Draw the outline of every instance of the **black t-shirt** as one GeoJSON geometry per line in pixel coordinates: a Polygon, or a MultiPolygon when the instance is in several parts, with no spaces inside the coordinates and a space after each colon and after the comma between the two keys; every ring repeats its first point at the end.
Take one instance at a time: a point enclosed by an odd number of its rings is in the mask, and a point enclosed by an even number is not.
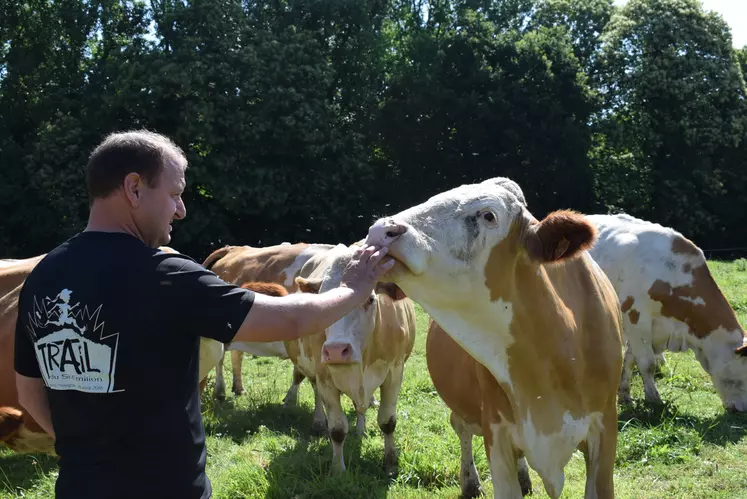
{"type": "Polygon", "coordinates": [[[82,232],[51,251],[32,271],[21,290],[15,341],[15,370],[24,376],[44,378],[56,437],[55,451],[60,456],[56,498],[154,498],[204,499],[213,491],[205,472],[206,457],[205,434],[201,417],[198,376],[200,335],[230,343],[253,304],[255,293],[227,283],[185,255],[168,253],[149,247],[131,235],[122,233],[82,232]]]}

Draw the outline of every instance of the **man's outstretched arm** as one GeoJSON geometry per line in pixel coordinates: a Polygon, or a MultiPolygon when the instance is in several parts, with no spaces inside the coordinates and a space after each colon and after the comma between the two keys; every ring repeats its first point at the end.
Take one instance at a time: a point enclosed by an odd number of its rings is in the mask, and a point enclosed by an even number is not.
{"type": "Polygon", "coordinates": [[[275,297],[259,294],[255,294],[254,303],[232,341],[263,342],[289,340],[320,332],[341,319],[369,296],[381,276],[394,265],[394,260],[390,259],[382,263],[388,249],[371,246],[357,250],[343,274],[341,286],[323,293],[296,293],[281,297],[275,297]]]}

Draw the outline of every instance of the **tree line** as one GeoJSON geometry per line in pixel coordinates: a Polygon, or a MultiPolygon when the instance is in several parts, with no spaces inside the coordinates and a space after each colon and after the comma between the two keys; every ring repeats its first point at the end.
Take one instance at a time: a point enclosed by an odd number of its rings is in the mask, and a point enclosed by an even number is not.
{"type": "Polygon", "coordinates": [[[734,49],[728,25],[718,14],[706,12],[697,0],[629,0],[622,8],[607,0],[109,0],[28,0],[0,5],[0,257],[16,258],[44,253],[86,226],[88,208],[83,171],[89,153],[111,131],[145,127],[171,136],[188,154],[187,219],[174,225],[172,246],[200,260],[222,244],[268,245],[283,242],[352,242],[362,237],[375,217],[421,202],[441,190],[499,175],[514,179],[523,187],[531,210],[538,218],[558,207],[589,212],[625,212],[678,229],[704,248],[747,246],[745,180],[747,176],[747,47],[734,49]]]}

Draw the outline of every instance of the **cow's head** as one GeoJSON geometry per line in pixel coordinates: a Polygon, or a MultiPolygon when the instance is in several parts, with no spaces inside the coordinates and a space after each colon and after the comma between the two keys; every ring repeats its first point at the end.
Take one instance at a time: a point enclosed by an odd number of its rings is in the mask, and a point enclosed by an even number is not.
{"type": "Polygon", "coordinates": [[[726,409],[731,412],[747,412],[747,342],[735,348],[736,331],[728,331],[722,327],[709,334],[695,350],[696,356],[703,367],[710,375],[715,388],[726,409]]]}
{"type": "MultiPolygon", "coordinates": [[[[378,302],[376,292],[372,292],[368,298],[325,331],[326,339],[322,348],[321,359],[322,363],[332,367],[350,366],[362,364],[364,350],[369,343],[376,324],[378,312],[378,302]]],[[[313,293],[321,293],[340,286],[343,271],[355,252],[356,246],[338,245],[328,251],[314,256],[307,262],[302,271],[308,277],[296,277],[296,283],[300,292],[313,293]],[[312,272],[307,273],[310,267],[312,272]]]]}
{"type": "Polygon", "coordinates": [[[514,262],[519,259],[538,264],[562,261],[574,257],[593,244],[597,230],[579,214],[569,211],[553,212],[540,222],[529,213],[522,191],[516,183],[501,177],[476,184],[463,185],[432,197],[425,202],[394,215],[380,219],[369,229],[368,243],[390,244],[389,254],[398,261],[384,279],[401,284],[406,293],[418,302],[430,304],[439,308],[473,308],[474,302],[490,303],[490,282],[502,279],[502,271],[509,272],[514,262]]]}
{"type": "MultiPolygon", "coordinates": [[[[389,255],[396,260],[395,266],[382,278],[399,285],[410,298],[417,302],[469,352],[489,368],[500,379],[506,363],[499,360],[513,340],[510,329],[514,312],[511,295],[517,280],[517,268],[534,278],[540,287],[547,278],[541,265],[561,262],[573,258],[592,245],[596,237],[596,230],[582,215],[569,211],[553,212],[540,222],[529,213],[522,191],[517,184],[505,178],[493,178],[480,183],[461,186],[434,196],[423,203],[391,216],[380,219],[369,229],[367,243],[389,245],[389,255]]],[[[545,305],[536,303],[537,310],[545,305]]]]}

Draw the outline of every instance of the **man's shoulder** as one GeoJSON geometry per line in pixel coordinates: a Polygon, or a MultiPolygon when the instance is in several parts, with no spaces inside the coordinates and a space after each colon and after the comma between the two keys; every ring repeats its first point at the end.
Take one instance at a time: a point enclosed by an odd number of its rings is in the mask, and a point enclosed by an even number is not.
{"type": "Polygon", "coordinates": [[[158,273],[169,273],[183,271],[193,271],[198,270],[203,271],[207,270],[203,266],[190,256],[182,253],[176,252],[169,248],[160,247],[154,251],[151,257],[151,262],[158,273]]]}

